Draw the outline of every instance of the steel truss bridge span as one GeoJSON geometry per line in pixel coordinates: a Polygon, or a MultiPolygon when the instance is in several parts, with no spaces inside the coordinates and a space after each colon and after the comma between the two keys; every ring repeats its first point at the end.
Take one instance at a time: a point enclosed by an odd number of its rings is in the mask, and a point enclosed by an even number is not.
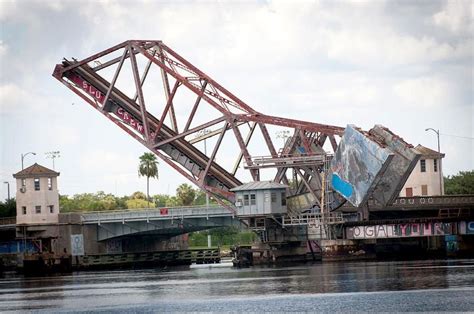
{"type": "MultiPolygon", "coordinates": [[[[129,40],[79,61],[75,59],[65,60],[60,64],[56,65],[53,76],[106,117],[154,153],[186,178],[217,199],[220,204],[232,212],[233,208],[225,200],[234,202],[234,194],[228,190],[243,184],[236,176],[241,160],[245,161],[244,169],[254,181],[260,181],[260,170],[269,167],[269,163],[254,157],[250,147],[263,145],[274,169],[273,181],[288,184],[292,178],[293,184],[290,195],[311,194],[315,205],[320,206],[321,194],[324,189],[324,181],[321,177],[322,162],[307,163],[314,156],[327,153],[322,149],[326,142],[334,154],[338,144],[337,139],[345,132],[342,127],[271,116],[258,112],[159,40],[129,40]],[[225,165],[216,161],[216,156],[226,149],[221,146],[224,136],[231,139],[238,149],[233,166],[225,165]],[[283,148],[277,149],[268,129],[270,125],[286,128],[288,132],[283,148]],[[214,143],[209,152],[199,150],[195,144],[213,137],[214,143]],[[150,88],[155,91],[158,87],[163,89],[159,101],[149,93],[150,88]],[[178,102],[180,94],[191,95],[190,101],[178,102]],[[159,80],[159,85],[149,82],[151,77],[159,80]],[[287,177],[287,171],[292,171],[293,178],[287,177]],[[300,162],[294,163],[296,157],[300,162]]],[[[332,196],[328,194],[324,197],[329,204],[332,196]]]]}

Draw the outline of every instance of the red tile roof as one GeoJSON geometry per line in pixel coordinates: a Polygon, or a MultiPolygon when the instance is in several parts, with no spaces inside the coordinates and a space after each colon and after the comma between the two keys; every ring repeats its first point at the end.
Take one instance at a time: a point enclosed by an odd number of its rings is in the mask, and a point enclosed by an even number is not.
{"type": "Polygon", "coordinates": [[[13,175],[14,178],[22,178],[43,177],[55,177],[60,175],[61,174],[36,163],[31,166],[22,170],[19,172],[13,175]]]}
{"type": "Polygon", "coordinates": [[[440,154],[436,151],[426,147],[419,144],[414,148],[423,155],[422,156],[422,157],[435,158],[439,158],[441,154],[441,158],[444,158],[445,156],[446,155],[442,153],[440,154]]]}

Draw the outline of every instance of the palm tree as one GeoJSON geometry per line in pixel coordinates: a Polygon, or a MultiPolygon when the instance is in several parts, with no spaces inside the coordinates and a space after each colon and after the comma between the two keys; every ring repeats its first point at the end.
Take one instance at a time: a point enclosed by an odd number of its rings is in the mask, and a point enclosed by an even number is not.
{"type": "Polygon", "coordinates": [[[150,177],[158,179],[158,162],[155,155],[152,153],[144,153],[143,155],[139,157],[140,162],[139,165],[138,172],[139,176],[146,176],[147,178],[147,200],[149,204],[149,179],[150,177]]]}

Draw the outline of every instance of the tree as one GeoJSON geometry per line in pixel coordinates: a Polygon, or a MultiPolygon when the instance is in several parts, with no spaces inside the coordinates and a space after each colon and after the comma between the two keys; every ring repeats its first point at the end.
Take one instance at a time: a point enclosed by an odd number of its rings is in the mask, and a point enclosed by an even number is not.
{"type": "Polygon", "coordinates": [[[127,208],[130,209],[146,208],[149,207],[149,202],[143,199],[130,199],[126,201],[127,208]]]}
{"type": "Polygon", "coordinates": [[[0,202],[0,217],[11,217],[16,216],[16,202],[15,198],[9,198],[11,199],[7,199],[3,202],[0,202]]]}
{"type": "Polygon", "coordinates": [[[196,195],[196,191],[188,184],[184,183],[179,186],[178,187],[176,191],[176,195],[181,204],[181,205],[186,206],[192,205],[195,199],[196,195]]]}
{"type": "Polygon", "coordinates": [[[163,207],[168,206],[167,203],[169,203],[170,197],[169,195],[163,194],[158,194],[153,196],[152,195],[152,199],[155,205],[155,206],[159,207],[163,207]]]}
{"type": "Polygon", "coordinates": [[[158,162],[155,155],[151,153],[144,153],[143,155],[139,157],[140,162],[139,165],[138,172],[139,176],[146,176],[147,178],[147,200],[149,203],[149,179],[150,177],[158,179],[158,162]]]}
{"type": "Polygon", "coordinates": [[[456,175],[445,177],[444,181],[445,187],[445,194],[449,195],[462,194],[474,194],[474,170],[469,171],[461,171],[456,175]]]}
{"type": "Polygon", "coordinates": [[[146,200],[146,196],[143,192],[137,191],[133,193],[130,197],[130,199],[139,199],[146,200]]]}
{"type": "Polygon", "coordinates": [[[202,189],[201,191],[200,189],[196,191],[196,197],[195,195],[194,205],[205,205],[206,203],[206,194],[202,189]]]}
{"type": "Polygon", "coordinates": [[[61,212],[74,212],[93,211],[114,210],[119,208],[123,208],[126,206],[123,204],[120,206],[118,198],[111,194],[107,194],[101,190],[96,193],[87,193],[77,194],[71,197],[64,195],[59,195],[59,204],[61,212]]]}

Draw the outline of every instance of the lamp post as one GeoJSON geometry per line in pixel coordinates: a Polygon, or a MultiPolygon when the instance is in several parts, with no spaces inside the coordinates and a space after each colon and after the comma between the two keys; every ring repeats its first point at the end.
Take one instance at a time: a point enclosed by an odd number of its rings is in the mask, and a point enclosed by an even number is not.
{"type": "Polygon", "coordinates": [[[430,130],[436,133],[437,137],[438,157],[439,158],[438,167],[440,191],[440,195],[443,195],[442,188],[442,180],[441,165],[441,161],[440,142],[440,135],[439,130],[436,130],[432,128],[426,128],[425,131],[430,131],[430,130]]]}
{"type": "Polygon", "coordinates": [[[8,198],[6,199],[10,200],[10,187],[9,182],[5,181],[2,183],[7,184],[7,194],[8,198]]]}
{"type": "Polygon", "coordinates": [[[24,169],[24,159],[27,155],[31,154],[36,155],[36,153],[34,152],[29,152],[25,154],[21,154],[21,158],[22,170],[24,169]]]}

